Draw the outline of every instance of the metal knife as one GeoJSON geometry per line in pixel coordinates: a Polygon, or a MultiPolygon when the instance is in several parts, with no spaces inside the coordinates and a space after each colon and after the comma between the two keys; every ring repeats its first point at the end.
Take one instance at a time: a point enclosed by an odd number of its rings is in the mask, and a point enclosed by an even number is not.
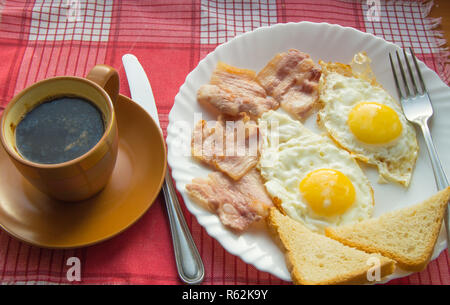
{"type": "MultiPolygon", "coordinates": [[[[178,273],[181,280],[188,284],[198,284],[202,282],[204,277],[204,266],[196,246],[190,233],[184,217],[168,170],[167,169],[165,181],[162,187],[165,200],[170,226],[178,273]]],[[[160,127],[159,119],[155,102],[151,86],[144,70],[136,57],[131,54],[125,54],[122,59],[129,85],[132,99],[147,111],[158,125],[160,127]]]]}

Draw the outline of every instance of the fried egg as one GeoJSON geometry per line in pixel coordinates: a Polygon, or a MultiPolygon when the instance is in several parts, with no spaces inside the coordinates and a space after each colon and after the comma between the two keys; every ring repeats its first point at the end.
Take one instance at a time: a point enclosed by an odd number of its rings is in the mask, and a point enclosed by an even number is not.
{"type": "Polygon", "coordinates": [[[347,151],[340,148],[326,135],[319,135],[304,127],[302,123],[279,111],[270,111],[263,114],[259,121],[259,125],[262,136],[262,148],[259,163],[260,172],[265,182],[265,187],[276,204],[280,206],[285,213],[292,218],[303,223],[312,230],[322,232],[326,226],[337,226],[362,220],[370,217],[373,209],[373,192],[367,178],[357,163],[347,151]]]}
{"type": "Polygon", "coordinates": [[[418,155],[418,145],[414,128],[406,119],[398,102],[373,80],[356,77],[350,66],[342,65],[343,69],[327,69],[327,64],[322,64],[325,72],[320,81],[320,102],[324,105],[318,114],[318,124],[324,127],[332,138],[341,146],[350,152],[356,158],[366,163],[377,166],[381,182],[393,181],[407,187],[410,182],[414,166],[418,155]]]}

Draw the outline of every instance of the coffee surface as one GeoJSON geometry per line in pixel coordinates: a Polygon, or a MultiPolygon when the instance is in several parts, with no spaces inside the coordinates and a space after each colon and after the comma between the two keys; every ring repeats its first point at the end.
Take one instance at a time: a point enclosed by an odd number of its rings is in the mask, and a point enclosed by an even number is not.
{"type": "Polygon", "coordinates": [[[16,146],[19,152],[24,158],[37,163],[50,164],[62,163],[76,158],[84,154],[97,144],[103,135],[104,131],[104,124],[101,111],[94,104],[85,99],[76,97],[61,97],[43,103],[30,111],[19,123],[16,128],[16,146]]]}

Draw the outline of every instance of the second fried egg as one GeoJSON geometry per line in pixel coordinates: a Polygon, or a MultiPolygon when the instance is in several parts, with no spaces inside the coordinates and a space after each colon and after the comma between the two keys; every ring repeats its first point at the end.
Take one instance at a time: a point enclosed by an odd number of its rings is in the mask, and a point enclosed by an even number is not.
{"type": "Polygon", "coordinates": [[[374,81],[371,82],[351,75],[351,69],[348,65],[350,75],[326,70],[326,65],[323,65],[325,72],[320,81],[320,99],[323,107],[318,114],[318,121],[327,131],[332,138],[359,160],[377,166],[381,182],[390,181],[397,182],[406,187],[409,185],[414,167],[418,154],[418,145],[414,128],[406,119],[398,102],[391,97],[385,90],[374,81]]]}
{"type": "Polygon", "coordinates": [[[263,114],[259,121],[259,125],[263,135],[263,144],[259,166],[267,191],[272,197],[290,217],[305,224],[312,230],[322,232],[325,227],[360,221],[371,216],[373,208],[373,192],[368,180],[357,163],[348,152],[337,147],[327,136],[316,134],[305,127],[298,121],[291,118],[286,114],[270,111],[263,114]]]}

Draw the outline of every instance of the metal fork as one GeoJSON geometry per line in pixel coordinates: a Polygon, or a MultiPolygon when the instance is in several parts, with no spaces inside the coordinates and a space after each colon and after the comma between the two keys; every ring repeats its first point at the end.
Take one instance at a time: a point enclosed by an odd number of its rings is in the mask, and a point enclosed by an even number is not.
{"type": "MultiPolygon", "coordinates": [[[[403,48],[403,55],[410,78],[408,82],[404,67],[400,58],[399,52],[396,50],[396,55],[405,94],[402,91],[398,76],[398,72],[394,64],[391,54],[389,56],[391,66],[398,94],[400,98],[403,111],[408,121],[416,124],[421,128],[428,151],[435,177],[438,190],[441,190],[449,186],[447,178],[443,169],[434,145],[432,139],[428,126],[428,120],[433,114],[433,110],[430,98],[427,90],[416,58],[412,49],[409,48],[414,64],[416,73],[418,76],[419,82],[413,72],[405,50],[403,48]]],[[[450,238],[449,215],[448,203],[444,219],[447,236],[447,245],[450,255],[450,238]]]]}

